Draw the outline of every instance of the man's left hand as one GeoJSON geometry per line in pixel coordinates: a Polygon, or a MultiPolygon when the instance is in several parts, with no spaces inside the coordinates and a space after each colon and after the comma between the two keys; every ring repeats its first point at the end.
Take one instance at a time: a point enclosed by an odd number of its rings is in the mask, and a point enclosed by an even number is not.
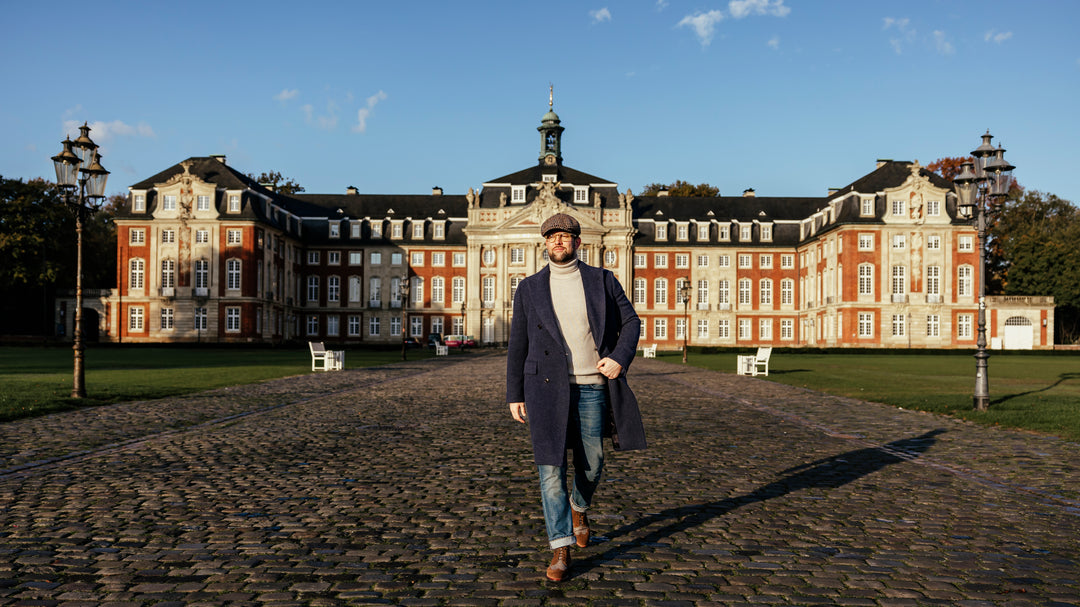
{"type": "Polygon", "coordinates": [[[597,363],[597,369],[606,377],[610,379],[614,379],[618,377],[622,370],[622,366],[618,363],[610,358],[605,357],[597,363]]]}

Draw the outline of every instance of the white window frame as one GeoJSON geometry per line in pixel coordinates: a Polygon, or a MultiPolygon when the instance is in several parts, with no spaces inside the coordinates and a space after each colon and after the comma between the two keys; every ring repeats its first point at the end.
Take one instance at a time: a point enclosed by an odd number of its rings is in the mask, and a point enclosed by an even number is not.
{"type": "Polygon", "coordinates": [[[229,306],[231,307],[226,307],[226,324],[225,329],[226,333],[239,333],[242,327],[241,320],[241,308],[239,307],[229,306]]]}
{"type": "Polygon", "coordinates": [[[668,255],[665,253],[655,253],[654,255],[653,268],[668,268],[668,255]]]}
{"type": "Polygon", "coordinates": [[[515,186],[511,186],[511,203],[521,203],[525,202],[526,198],[526,186],[522,185],[515,186]]]}
{"type": "Polygon", "coordinates": [[[858,251],[874,251],[874,233],[858,233],[858,251]]]}
{"type": "Polygon", "coordinates": [[[134,245],[141,245],[145,244],[146,237],[146,232],[145,228],[133,228],[129,230],[129,244],[134,245]]]}
{"type": "Polygon", "coordinates": [[[655,241],[667,241],[667,227],[668,227],[666,223],[655,223],[655,241]]]}
{"type": "Polygon", "coordinates": [[[654,279],[653,285],[653,306],[667,305],[668,287],[668,282],[666,278],[661,277],[654,279]]]}
{"type": "Polygon", "coordinates": [[[238,246],[242,244],[243,237],[242,239],[243,230],[238,228],[230,228],[226,230],[226,246],[238,246]]]}
{"type": "Polygon", "coordinates": [[[857,328],[857,333],[859,338],[874,338],[874,312],[858,312],[857,328]]]}
{"type": "Polygon", "coordinates": [[[145,310],[143,306],[131,306],[128,310],[128,314],[129,318],[128,327],[129,332],[141,332],[145,331],[145,310]]]}

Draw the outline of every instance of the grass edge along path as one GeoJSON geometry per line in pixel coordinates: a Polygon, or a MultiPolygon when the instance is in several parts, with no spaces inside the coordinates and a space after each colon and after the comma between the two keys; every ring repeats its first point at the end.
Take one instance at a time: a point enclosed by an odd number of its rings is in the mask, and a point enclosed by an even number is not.
{"type": "MultiPolygon", "coordinates": [[[[985,412],[974,411],[972,398],[975,381],[975,361],[970,351],[912,353],[866,352],[812,352],[773,349],[768,376],[760,379],[835,395],[950,416],[986,425],[1025,430],[1053,435],[1072,441],[1080,441],[1080,355],[1052,353],[993,353],[989,359],[990,409],[985,412]]],[[[734,374],[736,358],[735,352],[695,353],[692,348],[688,353],[688,365],[734,374]]],[[[674,363],[681,362],[681,352],[660,352],[658,358],[674,363]]]]}
{"type": "MultiPolygon", "coordinates": [[[[226,347],[111,347],[87,349],[85,370],[87,398],[71,399],[73,356],[71,348],[9,347],[0,347],[0,423],[75,409],[124,402],[179,396],[227,386],[255,383],[312,372],[308,348],[275,349],[226,347]]],[[[356,349],[346,350],[345,369],[375,366],[401,361],[400,349],[356,349]]],[[[413,349],[406,354],[410,360],[432,357],[432,353],[413,349]]]]}

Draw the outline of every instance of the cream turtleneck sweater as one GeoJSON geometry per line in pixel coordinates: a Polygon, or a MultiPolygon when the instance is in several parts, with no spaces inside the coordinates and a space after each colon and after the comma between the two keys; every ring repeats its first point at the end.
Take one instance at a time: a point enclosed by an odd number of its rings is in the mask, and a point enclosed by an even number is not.
{"type": "Polygon", "coordinates": [[[604,383],[604,378],[596,368],[599,358],[589,324],[582,280],[578,266],[579,262],[576,258],[565,264],[560,265],[553,262],[549,263],[550,273],[550,285],[553,306],[563,338],[568,347],[567,358],[568,372],[571,384],[597,384],[604,383]]]}

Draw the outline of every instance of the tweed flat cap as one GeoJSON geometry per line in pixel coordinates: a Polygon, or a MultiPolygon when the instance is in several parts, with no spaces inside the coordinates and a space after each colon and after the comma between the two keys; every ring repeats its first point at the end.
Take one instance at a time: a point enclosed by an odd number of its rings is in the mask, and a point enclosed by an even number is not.
{"type": "Polygon", "coordinates": [[[568,232],[576,236],[580,236],[580,225],[578,221],[570,215],[563,213],[558,213],[550,217],[544,221],[541,227],[541,234],[546,237],[550,233],[556,231],[568,232]]]}

